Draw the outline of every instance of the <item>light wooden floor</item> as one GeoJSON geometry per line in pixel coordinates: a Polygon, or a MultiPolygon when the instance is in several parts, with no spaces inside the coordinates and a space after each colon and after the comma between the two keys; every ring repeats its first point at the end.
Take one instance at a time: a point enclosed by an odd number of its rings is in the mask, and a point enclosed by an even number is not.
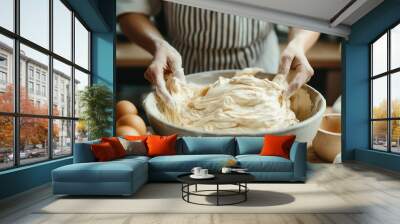
{"type": "MultiPolygon", "coordinates": [[[[236,224],[241,223],[245,224],[262,223],[302,223],[306,224],[321,223],[359,223],[400,224],[400,175],[382,170],[355,163],[350,163],[345,165],[340,164],[336,165],[324,164],[311,164],[308,176],[308,181],[319,184],[338,195],[347,201],[363,201],[368,204],[361,213],[353,214],[150,214],[37,214],[33,212],[39,207],[51,202],[55,198],[51,193],[49,186],[44,186],[10,199],[0,202],[0,223],[27,223],[31,224],[70,223],[77,223],[134,224],[181,224],[217,224],[221,223],[236,224]]],[[[318,200],[314,203],[321,203],[318,200]]]]}

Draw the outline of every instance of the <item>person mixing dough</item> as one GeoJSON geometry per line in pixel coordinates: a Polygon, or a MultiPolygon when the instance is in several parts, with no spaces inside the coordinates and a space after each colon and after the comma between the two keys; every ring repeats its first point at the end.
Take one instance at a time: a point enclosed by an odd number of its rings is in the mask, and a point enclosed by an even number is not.
{"type": "Polygon", "coordinates": [[[249,67],[262,67],[266,72],[288,74],[290,69],[295,71],[294,77],[290,82],[285,94],[290,96],[311,78],[314,72],[306,57],[305,53],[318,39],[320,33],[294,28],[290,28],[287,45],[279,58],[279,47],[277,37],[273,29],[273,25],[267,22],[245,17],[228,14],[160,0],[117,0],[117,17],[122,31],[129,39],[135,42],[151,53],[154,57],[152,62],[145,72],[145,76],[155,87],[157,94],[168,104],[174,105],[174,101],[166,86],[165,75],[170,73],[185,82],[182,66],[187,74],[211,70],[228,69],[241,69],[249,67]],[[151,20],[151,16],[158,14],[161,10],[164,14],[167,31],[167,40],[165,40],[151,20]]]}

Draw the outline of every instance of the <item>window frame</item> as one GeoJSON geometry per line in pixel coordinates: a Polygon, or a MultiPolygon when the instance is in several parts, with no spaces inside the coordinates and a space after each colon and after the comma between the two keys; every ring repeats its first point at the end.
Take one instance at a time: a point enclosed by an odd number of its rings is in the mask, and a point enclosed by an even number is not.
{"type": "Polygon", "coordinates": [[[400,152],[392,152],[392,144],[391,121],[400,121],[400,117],[392,117],[392,105],[391,93],[392,89],[391,82],[392,76],[399,72],[400,72],[400,67],[395,68],[391,69],[391,50],[392,52],[391,43],[391,33],[392,29],[400,25],[400,19],[386,29],[368,44],[369,50],[369,99],[369,147],[370,150],[388,153],[395,154],[400,154],[400,152]],[[386,118],[373,118],[373,81],[377,79],[382,77],[386,77],[387,95],[387,102],[386,109],[387,111],[386,118]],[[385,35],[387,33],[387,64],[386,71],[379,74],[373,75],[373,44],[378,40],[385,35]],[[377,121],[386,121],[387,130],[386,131],[387,138],[386,139],[386,151],[381,150],[374,148],[373,127],[373,122],[377,121]]]}
{"type": "MultiPolygon", "coordinates": [[[[53,58],[64,64],[71,66],[71,105],[74,105],[76,92],[74,87],[75,77],[75,69],[87,74],[89,78],[88,86],[92,86],[92,59],[91,55],[92,45],[91,41],[92,35],[92,31],[80,16],[72,8],[65,0],[58,0],[63,4],[71,11],[71,59],[68,59],[54,52],[53,39],[53,9],[53,0],[48,0],[49,6],[49,45],[48,49],[20,35],[20,0],[13,0],[14,19],[14,32],[0,26],[0,34],[13,40],[14,47],[12,52],[13,62],[12,67],[14,83],[14,87],[13,112],[4,112],[0,111],[0,116],[9,117],[13,118],[13,166],[0,168],[0,172],[3,171],[45,162],[50,160],[59,159],[72,156],[74,151],[75,135],[75,130],[76,122],[80,118],[75,116],[75,108],[72,107],[70,116],[53,115],[53,58]],[[48,84],[46,89],[48,100],[48,111],[46,115],[21,113],[20,108],[20,84],[20,43],[48,56],[48,84]],[[25,117],[30,118],[46,118],[48,124],[47,149],[48,155],[43,160],[36,162],[21,164],[20,153],[20,119],[25,117]],[[57,156],[52,155],[54,151],[53,140],[53,121],[62,120],[70,121],[72,126],[71,139],[71,153],[67,155],[57,156]],[[75,63],[75,17],[83,25],[88,32],[88,70],[75,63]]],[[[33,70],[33,80],[36,80],[36,70],[33,70]]],[[[28,71],[26,75],[28,81],[30,78],[28,71]]],[[[39,77],[39,83],[41,83],[41,77],[39,77]]]]}

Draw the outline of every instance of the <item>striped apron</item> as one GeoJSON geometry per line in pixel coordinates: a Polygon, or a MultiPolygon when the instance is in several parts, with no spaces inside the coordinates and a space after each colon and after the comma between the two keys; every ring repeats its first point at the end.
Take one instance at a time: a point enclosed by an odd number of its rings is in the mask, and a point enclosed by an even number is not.
{"type": "Polygon", "coordinates": [[[249,18],[223,13],[208,10],[164,1],[163,8],[167,23],[167,28],[169,41],[174,48],[181,54],[184,68],[186,74],[211,70],[228,69],[241,69],[247,67],[259,67],[263,68],[268,72],[276,72],[278,67],[279,57],[279,50],[278,41],[272,25],[270,23],[249,18]]]}

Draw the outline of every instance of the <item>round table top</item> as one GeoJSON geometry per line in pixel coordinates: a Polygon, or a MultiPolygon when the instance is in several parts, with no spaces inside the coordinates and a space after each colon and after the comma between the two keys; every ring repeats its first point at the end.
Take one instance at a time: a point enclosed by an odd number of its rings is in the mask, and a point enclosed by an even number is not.
{"type": "Polygon", "coordinates": [[[177,180],[183,183],[190,184],[227,184],[246,183],[251,182],[255,180],[254,176],[248,173],[229,173],[225,174],[219,173],[214,173],[212,174],[216,177],[209,179],[194,179],[189,176],[193,173],[188,173],[186,174],[178,175],[177,180]]]}

